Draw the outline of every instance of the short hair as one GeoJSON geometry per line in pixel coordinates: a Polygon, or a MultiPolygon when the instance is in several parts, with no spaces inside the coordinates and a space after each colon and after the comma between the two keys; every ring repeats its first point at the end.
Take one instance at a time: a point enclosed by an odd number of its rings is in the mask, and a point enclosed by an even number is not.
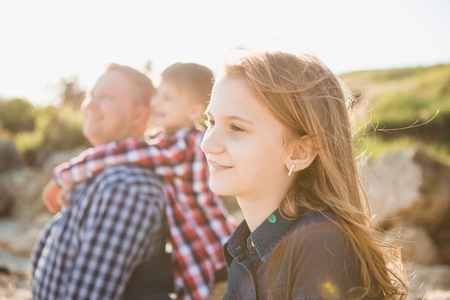
{"type": "Polygon", "coordinates": [[[189,90],[192,94],[194,101],[205,104],[205,107],[210,99],[214,78],[213,72],[205,66],[194,63],[185,63],[177,62],[166,68],[161,74],[161,79],[170,81],[174,84],[181,88],[189,90]]]}
{"type": "Polygon", "coordinates": [[[148,106],[150,103],[151,98],[155,95],[156,89],[151,79],[146,75],[138,70],[126,65],[122,65],[114,62],[107,65],[104,72],[117,71],[124,75],[136,88],[132,90],[135,95],[136,104],[148,106]]]}

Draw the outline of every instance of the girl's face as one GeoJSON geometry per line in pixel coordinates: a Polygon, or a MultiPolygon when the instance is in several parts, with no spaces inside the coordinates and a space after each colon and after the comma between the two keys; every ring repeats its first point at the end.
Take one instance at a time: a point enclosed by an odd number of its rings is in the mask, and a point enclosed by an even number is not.
{"type": "Polygon", "coordinates": [[[236,79],[220,79],[214,86],[210,103],[206,112],[209,124],[201,146],[207,157],[210,173],[210,187],[216,193],[222,195],[233,195],[239,198],[253,199],[257,201],[268,199],[280,201],[289,186],[290,179],[286,165],[288,154],[287,148],[283,141],[285,130],[284,126],[274,118],[270,111],[259,102],[244,80],[236,79]]]}

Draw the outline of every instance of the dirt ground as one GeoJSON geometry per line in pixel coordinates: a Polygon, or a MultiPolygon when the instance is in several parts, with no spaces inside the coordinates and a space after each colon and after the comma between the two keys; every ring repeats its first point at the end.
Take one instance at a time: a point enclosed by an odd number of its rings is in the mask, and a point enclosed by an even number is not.
{"type": "Polygon", "coordinates": [[[5,270],[0,269],[0,299],[5,300],[30,300],[31,296],[29,284],[29,278],[28,274],[24,273],[20,274],[21,273],[15,273],[13,274],[9,273],[5,270]]]}
{"type": "MultiPolygon", "coordinates": [[[[4,269],[0,269],[0,300],[32,300],[30,289],[29,282],[29,275],[26,273],[16,273],[12,274],[4,269]]],[[[220,283],[215,286],[211,294],[207,300],[221,300],[226,290],[226,283],[220,283]]]]}

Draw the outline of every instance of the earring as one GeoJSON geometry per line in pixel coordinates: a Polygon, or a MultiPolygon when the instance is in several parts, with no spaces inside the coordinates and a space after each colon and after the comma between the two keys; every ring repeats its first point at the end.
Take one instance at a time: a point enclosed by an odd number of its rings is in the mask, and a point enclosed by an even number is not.
{"type": "Polygon", "coordinates": [[[295,167],[295,164],[292,164],[289,170],[288,175],[288,176],[292,176],[291,175],[295,167]]]}

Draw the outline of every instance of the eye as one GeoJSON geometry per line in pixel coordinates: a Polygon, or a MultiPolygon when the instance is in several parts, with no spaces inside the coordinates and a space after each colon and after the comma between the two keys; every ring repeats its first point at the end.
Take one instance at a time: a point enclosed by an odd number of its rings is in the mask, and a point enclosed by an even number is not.
{"type": "Polygon", "coordinates": [[[213,127],[215,125],[215,121],[210,119],[209,119],[205,121],[205,124],[207,128],[213,127]]]}
{"type": "Polygon", "coordinates": [[[242,127],[235,125],[237,124],[232,124],[230,127],[232,131],[245,131],[242,127]]]}
{"type": "Polygon", "coordinates": [[[97,93],[95,96],[96,99],[99,99],[111,101],[115,100],[116,98],[113,94],[106,92],[99,92],[101,93],[97,93]]]}

